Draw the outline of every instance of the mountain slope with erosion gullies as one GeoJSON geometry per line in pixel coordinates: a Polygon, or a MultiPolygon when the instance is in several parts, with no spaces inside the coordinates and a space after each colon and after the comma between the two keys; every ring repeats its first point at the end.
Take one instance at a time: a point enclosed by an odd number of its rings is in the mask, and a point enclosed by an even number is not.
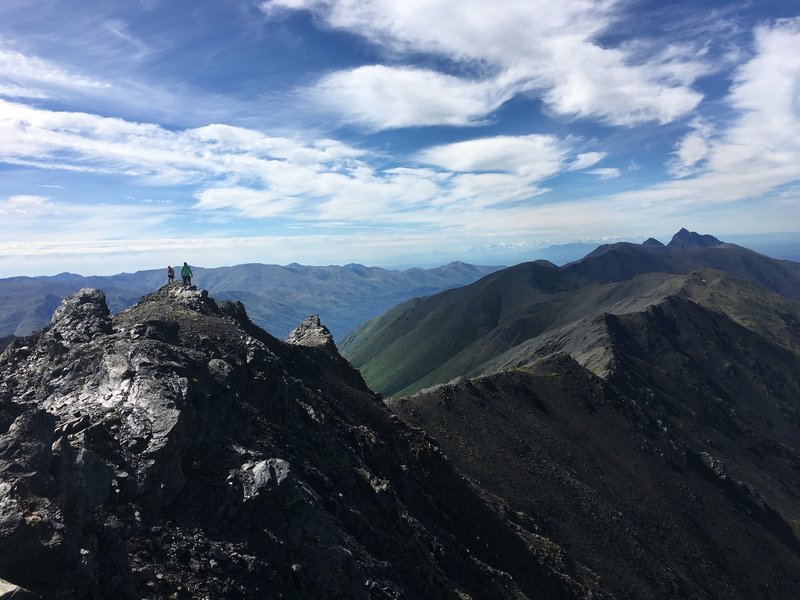
{"type": "Polygon", "coordinates": [[[537,521],[486,491],[456,471],[433,440],[393,415],[342,357],[319,319],[309,318],[283,343],[252,324],[241,304],[214,301],[204,292],[184,289],[178,284],[165,286],[112,318],[101,291],[84,289],[60,303],[49,326],[27,338],[15,340],[0,356],[0,587],[22,586],[43,597],[60,600],[94,598],[527,598],[610,598],[594,574],[544,536],[537,521]]]}

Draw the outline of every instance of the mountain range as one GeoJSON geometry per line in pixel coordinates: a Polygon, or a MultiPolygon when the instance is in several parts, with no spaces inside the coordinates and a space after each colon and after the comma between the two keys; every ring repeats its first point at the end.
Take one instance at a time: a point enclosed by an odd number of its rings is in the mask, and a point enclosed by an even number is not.
{"type": "Polygon", "coordinates": [[[424,298],[414,298],[369,321],[341,340],[341,352],[360,369],[370,387],[388,396],[406,394],[462,376],[475,376],[514,366],[557,351],[566,351],[599,376],[609,370],[612,353],[606,315],[636,313],[676,295],[689,298],[744,324],[779,320],[783,325],[762,327],[762,332],[791,328],[800,294],[800,263],[773,259],[734,244],[724,244],[712,236],[703,236],[683,230],[677,233],[668,245],[648,240],[643,244],[620,243],[598,247],[583,259],[560,267],[546,261],[528,262],[493,273],[472,284],[424,298]],[[753,319],[741,305],[745,298],[757,298],[756,305],[772,302],[781,308],[762,308],[761,315],[753,319]]]}
{"type": "MultiPolygon", "coordinates": [[[[245,304],[252,319],[260,326],[281,337],[285,337],[294,326],[311,313],[320,315],[337,340],[369,318],[380,314],[401,301],[469,283],[499,268],[471,265],[459,261],[435,268],[396,271],[356,264],[341,266],[321,266],[248,264],[210,269],[195,267],[193,282],[221,299],[231,299],[245,304]]],[[[166,281],[166,269],[114,275],[85,277],[68,273],[47,277],[15,277],[0,280],[0,338],[13,335],[24,336],[45,325],[63,298],[87,286],[104,290],[111,312],[117,312],[132,305],[143,296],[155,290],[166,281]]]]}
{"type": "Polygon", "coordinates": [[[462,288],[405,303],[363,326],[342,342],[342,349],[373,388],[390,397],[386,404],[406,422],[431,434],[457,468],[519,512],[535,516],[545,534],[600,579],[601,588],[616,598],[800,598],[800,264],[772,259],[733,244],[681,230],[667,246],[651,239],[640,245],[623,243],[600,247],[581,260],[560,268],[540,260],[502,270],[462,288]]]}
{"type": "Polygon", "coordinates": [[[0,592],[27,599],[164,598],[597,599],[782,600],[800,597],[800,263],[776,260],[708,235],[680,230],[669,243],[611,244],[561,268],[543,259],[492,272],[465,286],[405,302],[356,330],[338,346],[319,316],[306,317],[282,342],[254,324],[241,302],[214,300],[207,291],[166,284],[112,317],[103,291],[85,288],[60,302],[49,324],[27,337],[13,339],[0,356],[0,592]]]}

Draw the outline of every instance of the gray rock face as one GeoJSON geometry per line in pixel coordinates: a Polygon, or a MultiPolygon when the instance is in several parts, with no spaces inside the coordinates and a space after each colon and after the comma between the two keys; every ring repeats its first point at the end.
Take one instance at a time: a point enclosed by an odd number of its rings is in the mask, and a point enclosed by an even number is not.
{"type": "Polygon", "coordinates": [[[239,469],[233,472],[228,478],[229,482],[238,482],[242,489],[242,498],[245,502],[257,498],[263,493],[274,487],[281,485],[290,475],[291,470],[288,462],[281,459],[272,458],[254,463],[246,463],[239,469]]]}
{"type": "Polygon", "coordinates": [[[86,289],[61,303],[49,327],[29,338],[16,340],[0,354],[0,578],[54,600],[114,598],[448,598],[605,597],[590,574],[574,568],[556,545],[540,537],[530,519],[513,514],[456,473],[432,441],[394,417],[339,354],[318,318],[305,321],[287,345],[252,325],[240,304],[214,302],[205,292],[170,284],[110,320],[102,293],[86,289]]]}
{"type": "Polygon", "coordinates": [[[286,341],[292,344],[311,347],[320,347],[333,348],[335,347],[332,335],[328,329],[322,324],[318,315],[311,315],[304,320],[299,326],[291,331],[286,341]]]}

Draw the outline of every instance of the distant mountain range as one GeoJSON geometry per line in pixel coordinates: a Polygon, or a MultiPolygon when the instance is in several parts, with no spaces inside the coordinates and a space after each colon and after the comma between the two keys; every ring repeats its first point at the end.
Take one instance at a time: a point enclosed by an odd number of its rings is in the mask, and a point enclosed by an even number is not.
{"type": "MultiPolygon", "coordinates": [[[[446,289],[470,283],[499,268],[454,262],[437,268],[396,271],[356,264],[341,266],[321,266],[249,264],[211,269],[195,267],[193,282],[212,293],[216,298],[242,301],[254,322],[277,337],[284,337],[309,314],[319,314],[337,340],[366,320],[382,313],[398,303],[416,296],[425,296],[446,289]]],[[[99,288],[105,292],[110,309],[116,312],[133,305],[141,297],[157,289],[166,282],[166,269],[114,275],[85,277],[68,273],[47,277],[14,277],[0,280],[0,337],[26,335],[48,323],[55,309],[63,298],[85,287],[99,288]]]]}

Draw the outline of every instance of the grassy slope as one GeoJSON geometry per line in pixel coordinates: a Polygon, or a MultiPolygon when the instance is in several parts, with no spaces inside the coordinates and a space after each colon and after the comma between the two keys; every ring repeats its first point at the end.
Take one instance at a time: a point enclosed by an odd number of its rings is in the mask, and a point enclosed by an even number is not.
{"type": "MultiPolygon", "coordinates": [[[[566,274],[543,264],[525,263],[485,277],[474,284],[422,299],[416,299],[394,308],[383,316],[368,323],[341,343],[342,353],[361,369],[365,377],[374,388],[390,394],[403,389],[418,378],[435,372],[465,348],[483,339],[488,334],[516,321],[522,312],[528,315],[527,326],[530,331],[546,326],[550,319],[549,314],[531,308],[537,303],[548,304],[555,295],[577,289],[587,281],[585,277],[566,274]]],[[[557,310],[556,305],[551,304],[548,313],[557,310]]]]}

